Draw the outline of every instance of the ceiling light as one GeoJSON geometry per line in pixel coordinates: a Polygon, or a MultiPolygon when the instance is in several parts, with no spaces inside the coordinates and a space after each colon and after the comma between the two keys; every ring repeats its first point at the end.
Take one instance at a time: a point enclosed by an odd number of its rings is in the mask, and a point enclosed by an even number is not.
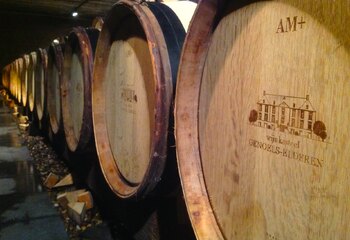
{"type": "Polygon", "coordinates": [[[72,17],[78,17],[79,13],[78,12],[79,8],[83,6],[83,5],[89,1],[90,0],[80,0],[80,1],[79,5],[73,8],[71,12],[72,17]]]}
{"type": "Polygon", "coordinates": [[[59,44],[59,40],[58,39],[54,39],[53,41],[55,44],[59,44]]]}

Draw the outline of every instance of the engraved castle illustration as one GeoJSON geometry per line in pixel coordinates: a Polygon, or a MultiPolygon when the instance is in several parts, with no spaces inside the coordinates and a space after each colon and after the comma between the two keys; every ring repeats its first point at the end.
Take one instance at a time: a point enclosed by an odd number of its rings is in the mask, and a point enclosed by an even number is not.
{"type": "Polygon", "coordinates": [[[326,127],[324,123],[317,120],[317,113],[310,101],[309,94],[304,97],[288,96],[269,94],[264,91],[263,96],[257,103],[257,110],[253,109],[250,113],[249,120],[250,123],[256,126],[269,129],[307,138],[320,140],[324,141],[327,137],[326,127]]]}

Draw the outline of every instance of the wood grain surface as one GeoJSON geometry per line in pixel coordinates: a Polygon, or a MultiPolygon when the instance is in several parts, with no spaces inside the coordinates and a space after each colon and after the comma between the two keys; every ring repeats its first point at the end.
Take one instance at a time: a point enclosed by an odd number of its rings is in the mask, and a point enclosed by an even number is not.
{"type": "Polygon", "coordinates": [[[11,94],[16,98],[14,99],[18,100],[17,95],[17,73],[18,59],[16,59],[12,64],[10,74],[10,88],[11,94]]]}
{"type": "Polygon", "coordinates": [[[86,151],[93,151],[92,141],[93,137],[92,126],[91,99],[91,87],[93,63],[93,59],[94,55],[92,47],[98,36],[99,31],[96,29],[86,29],[82,27],[76,27],[71,31],[65,44],[63,70],[61,82],[61,93],[62,115],[63,124],[67,145],[70,151],[77,153],[86,153],[86,151]]]}
{"type": "MultiPolygon", "coordinates": [[[[139,200],[148,196],[155,188],[161,180],[167,157],[167,146],[169,115],[173,91],[171,69],[167,44],[159,22],[150,6],[127,0],[121,0],[111,10],[105,20],[97,45],[94,70],[92,102],[94,129],[97,152],[102,171],[110,187],[119,198],[139,200]]],[[[152,9],[156,11],[166,7],[159,3],[157,7],[152,9]]],[[[162,10],[159,14],[166,14],[162,10]]]]}
{"type": "Polygon", "coordinates": [[[223,17],[210,36],[210,45],[200,45],[208,51],[205,59],[197,59],[200,74],[194,79],[185,74],[195,65],[192,52],[184,53],[177,92],[177,141],[180,171],[187,205],[198,239],[272,239],[276,240],[307,239],[350,239],[348,224],[350,217],[350,165],[348,158],[350,151],[348,122],[350,117],[350,33],[345,27],[350,24],[350,1],[285,1],[261,1],[249,4],[227,4],[223,17]],[[197,183],[205,187],[206,192],[190,193],[197,183]],[[212,226],[214,219],[206,216],[212,210],[217,226],[212,226]],[[189,100],[191,95],[194,101],[186,104],[183,99],[189,100]],[[203,230],[204,226],[214,231],[203,230]]]}
{"type": "Polygon", "coordinates": [[[2,86],[8,89],[9,89],[10,85],[10,75],[11,67],[12,63],[11,63],[7,65],[2,69],[1,80],[2,78],[2,86]]]}
{"type": "Polygon", "coordinates": [[[35,70],[37,62],[37,53],[35,52],[31,52],[29,56],[30,56],[30,61],[28,71],[28,105],[30,112],[32,112],[34,111],[35,93],[35,70]]]}
{"type": "Polygon", "coordinates": [[[22,106],[25,107],[27,106],[28,94],[28,72],[30,60],[28,53],[23,56],[23,70],[21,73],[21,94],[22,106]]]}
{"type": "Polygon", "coordinates": [[[94,28],[98,29],[100,32],[102,28],[104,23],[104,19],[102,17],[98,16],[99,17],[95,17],[92,22],[91,26],[94,28]]]}
{"type": "Polygon", "coordinates": [[[45,84],[46,80],[47,62],[47,51],[44,49],[39,49],[37,52],[37,63],[35,69],[35,109],[39,120],[40,122],[43,118],[45,106],[46,92],[45,84]]]}
{"type": "Polygon", "coordinates": [[[60,101],[60,88],[59,71],[56,65],[54,64],[52,67],[52,73],[50,81],[53,83],[51,83],[52,91],[52,95],[50,96],[49,97],[50,100],[48,100],[52,103],[52,107],[53,113],[50,117],[51,119],[51,116],[55,118],[58,123],[60,118],[61,118],[61,114],[60,107],[61,106],[60,101]],[[52,100],[51,98],[52,96],[52,100]]]}
{"type": "Polygon", "coordinates": [[[67,96],[68,96],[71,113],[70,117],[73,121],[72,120],[73,128],[73,133],[78,141],[80,137],[80,133],[83,122],[84,100],[84,92],[83,71],[81,62],[78,55],[75,53],[73,53],[71,62],[70,71],[70,78],[67,96]]]}
{"type": "Polygon", "coordinates": [[[155,89],[151,58],[147,42],[142,31],[141,27],[135,18],[130,18],[128,26],[119,30],[119,35],[125,35],[131,28],[133,33],[125,39],[114,41],[111,47],[107,70],[106,96],[108,100],[106,106],[106,116],[109,139],[113,154],[120,172],[129,182],[136,183],[141,183],[149,164],[151,145],[151,136],[154,126],[154,95],[155,89]]]}
{"type": "Polygon", "coordinates": [[[60,129],[61,121],[61,98],[60,85],[63,67],[63,57],[62,50],[59,44],[51,44],[48,54],[48,64],[47,87],[47,109],[50,120],[50,125],[54,134],[58,134],[60,129]]]}
{"type": "Polygon", "coordinates": [[[22,85],[21,82],[22,74],[24,66],[24,63],[23,58],[19,58],[18,60],[17,58],[17,65],[14,73],[15,83],[16,81],[15,87],[15,94],[19,103],[22,103],[22,98],[21,93],[22,93],[21,89],[22,85]]]}

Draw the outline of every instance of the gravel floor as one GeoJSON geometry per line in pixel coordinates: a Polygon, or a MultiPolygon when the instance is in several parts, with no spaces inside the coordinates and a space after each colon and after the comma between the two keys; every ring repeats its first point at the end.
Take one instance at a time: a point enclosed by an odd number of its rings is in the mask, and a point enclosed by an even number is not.
{"type": "MultiPolygon", "coordinates": [[[[107,224],[103,222],[100,216],[99,211],[95,205],[93,209],[87,210],[83,223],[79,225],[73,220],[68,217],[67,210],[62,208],[56,201],[57,195],[69,191],[77,190],[75,186],[68,187],[64,187],[57,189],[46,189],[54,206],[61,215],[65,225],[66,230],[68,233],[71,240],[90,239],[99,239],[98,235],[103,232],[103,239],[109,239],[108,234],[104,233],[108,230],[107,224]]],[[[57,155],[51,147],[51,146],[46,143],[44,138],[40,136],[30,136],[27,130],[21,129],[21,134],[25,144],[26,144],[34,161],[34,164],[41,178],[42,184],[51,172],[62,178],[70,173],[68,168],[64,162],[59,159],[57,155]]]]}

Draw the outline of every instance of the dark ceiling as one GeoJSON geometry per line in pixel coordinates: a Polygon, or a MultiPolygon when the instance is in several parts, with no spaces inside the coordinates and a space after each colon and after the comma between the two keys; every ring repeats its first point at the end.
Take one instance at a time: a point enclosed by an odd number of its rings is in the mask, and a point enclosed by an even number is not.
{"type": "Polygon", "coordinates": [[[111,7],[116,1],[116,0],[55,0],[0,0],[0,11],[9,13],[10,12],[44,16],[47,15],[54,17],[71,18],[71,14],[74,9],[78,7],[79,18],[91,18],[95,16],[104,16],[111,7]]]}
{"type": "Polygon", "coordinates": [[[0,0],[0,73],[2,68],[24,54],[37,50],[39,48],[47,48],[53,40],[58,37],[62,37],[68,35],[72,28],[78,26],[87,27],[91,26],[93,18],[97,16],[105,17],[112,6],[117,0],[26,0],[0,0]],[[79,16],[75,18],[71,15],[72,11],[78,7],[79,16]]]}

